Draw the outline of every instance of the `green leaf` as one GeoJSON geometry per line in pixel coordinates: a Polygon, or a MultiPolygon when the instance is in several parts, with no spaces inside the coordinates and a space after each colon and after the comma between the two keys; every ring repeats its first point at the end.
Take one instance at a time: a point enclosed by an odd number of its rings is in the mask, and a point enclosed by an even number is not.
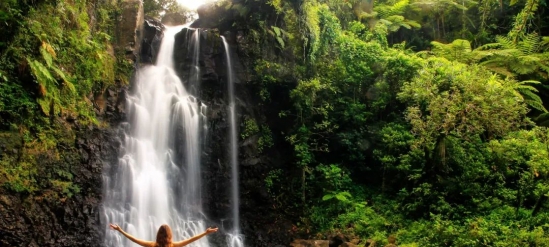
{"type": "Polygon", "coordinates": [[[33,74],[39,84],[48,87],[52,84],[55,83],[55,80],[51,74],[45,66],[41,63],[39,61],[27,59],[27,61],[31,68],[33,74]]]}
{"type": "Polygon", "coordinates": [[[47,50],[42,47],[39,48],[41,49],[39,49],[42,56],[44,60],[45,62],[46,60],[46,65],[49,67],[51,67],[53,59],[52,55],[46,51],[47,50]]]}
{"type": "Polygon", "coordinates": [[[343,202],[347,202],[349,200],[341,193],[339,193],[335,195],[336,199],[338,199],[338,200],[343,202]]]}
{"type": "Polygon", "coordinates": [[[276,36],[281,36],[281,31],[279,27],[273,26],[272,27],[273,29],[276,34],[276,36]]]}
{"type": "Polygon", "coordinates": [[[283,39],[282,38],[277,36],[276,38],[282,49],[286,48],[285,47],[285,44],[283,39]]]}
{"type": "Polygon", "coordinates": [[[335,196],[332,194],[326,194],[328,195],[324,195],[322,198],[323,201],[326,201],[331,199],[335,196]]]}

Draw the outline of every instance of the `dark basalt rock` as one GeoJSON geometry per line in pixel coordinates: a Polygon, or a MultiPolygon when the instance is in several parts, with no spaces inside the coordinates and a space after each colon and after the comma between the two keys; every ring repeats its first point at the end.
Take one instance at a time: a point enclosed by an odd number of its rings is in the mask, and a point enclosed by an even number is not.
{"type": "Polygon", "coordinates": [[[150,17],[146,17],[143,26],[143,36],[141,41],[140,60],[141,64],[154,64],[159,51],[161,42],[163,37],[163,32],[165,29],[164,25],[160,22],[150,17]]]}
{"type": "MultiPolygon", "coordinates": [[[[100,206],[102,194],[101,186],[102,182],[101,176],[103,167],[106,163],[117,164],[120,142],[114,129],[82,126],[76,120],[71,126],[76,135],[75,142],[63,148],[60,152],[64,159],[58,160],[45,154],[39,154],[40,165],[47,166],[59,165],[58,162],[63,162],[62,166],[70,167],[70,171],[73,176],[72,183],[80,188],[80,192],[71,197],[58,198],[50,191],[42,191],[33,195],[14,194],[0,187],[0,236],[0,246],[101,246],[103,233],[100,229],[105,229],[100,222],[100,206]]],[[[118,111],[119,97],[123,96],[123,87],[119,87],[114,95],[108,95],[106,115],[101,116],[115,126],[119,119],[124,119],[124,113],[118,111]]]]}

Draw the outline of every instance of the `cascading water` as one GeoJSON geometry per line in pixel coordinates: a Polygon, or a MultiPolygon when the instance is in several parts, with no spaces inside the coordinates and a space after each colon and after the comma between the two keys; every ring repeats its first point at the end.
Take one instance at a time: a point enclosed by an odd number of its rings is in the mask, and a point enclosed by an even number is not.
{"type": "MultiPolygon", "coordinates": [[[[172,227],[174,241],[185,239],[203,232],[206,228],[202,211],[200,171],[200,137],[205,129],[205,115],[206,107],[186,91],[173,69],[173,61],[174,37],[184,27],[166,27],[156,65],[140,68],[137,73],[133,93],[127,97],[127,107],[130,124],[125,124],[123,129],[125,138],[119,165],[104,171],[104,200],[102,217],[105,224],[116,223],[129,233],[141,239],[154,241],[157,229],[164,223],[172,227]]],[[[105,246],[130,246],[130,242],[117,232],[108,230],[105,236],[105,246]]],[[[209,247],[208,238],[203,238],[189,246],[200,247],[209,247]]],[[[194,30],[197,41],[199,30],[194,30]]],[[[195,41],[195,50],[199,43],[195,41]]],[[[193,68],[199,68],[196,63],[193,68]]],[[[196,73],[190,72],[198,78],[196,73]]]]}
{"type": "Polygon", "coordinates": [[[193,50],[188,53],[193,55],[192,60],[192,65],[188,80],[188,84],[190,88],[190,93],[194,95],[198,95],[200,88],[200,68],[199,64],[200,40],[200,29],[196,29],[192,34],[190,41],[189,50],[191,49],[193,50]]]}
{"type": "Polygon", "coordinates": [[[234,78],[232,64],[229,47],[225,37],[221,36],[224,45],[226,57],[229,105],[230,133],[230,156],[232,171],[231,189],[232,199],[231,203],[233,222],[233,229],[228,239],[230,247],[243,247],[244,245],[243,237],[240,232],[239,211],[239,198],[238,175],[238,149],[236,123],[236,108],[234,96],[234,78]]]}

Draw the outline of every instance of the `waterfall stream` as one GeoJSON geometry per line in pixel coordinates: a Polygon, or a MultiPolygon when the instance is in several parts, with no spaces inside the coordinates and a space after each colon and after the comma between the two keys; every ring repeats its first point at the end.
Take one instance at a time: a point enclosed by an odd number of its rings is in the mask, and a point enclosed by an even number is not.
{"type": "Polygon", "coordinates": [[[230,143],[230,148],[231,174],[232,175],[231,182],[231,203],[233,223],[233,227],[232,232],[229,236],[229,247],[240,247],[244,246],[243,241],[243,237],[240,232],[239,211],[239,197],[238,174],[238,143],[236,115],[236,109],[234,93],[234,80],[233,69],[229,46],[224,36],[221,36],[224,46],[226,56],[227,70],[228,95],[229,101],[229,121],[230,131],[229,135],[230,143]]]}
{"type": "MultiPolygon", "coordinates": [[[[160,225],[167,224],[172,228],[174,241],[185,239],[203,232],[206,228],[202,211],[200,170],[201,138],[205,130],[205,112],[207,107],[186,90],[174,70],[173,55],[175,35],[185,27],[169,27],[165,30],[156,65],[152,65],[141,68],[137,71],[135,83],[132,92],[127,98],[127,111],[129,118],[129,123],[123,125],[124,136],[122,154],[118,165],[105,170],[103,178],[104,198],[102,213],[104,222],[118,224],[127,232],[141,239],[152,241],[156,240],[156,233],[160,225]]],[[[130,241],[115,231],[107,230],[105,237],[105,246],[130,246],[130,241]]],[[[198,89],[198,58],[195,58],[189,81],[194,94],[198,89]]],[[[208,238],[203,238],[188,246],[199,247],[209,247],[208,238]]],[[[198,54],[198,29],[194,31],[194,55],[198,54]]]]}

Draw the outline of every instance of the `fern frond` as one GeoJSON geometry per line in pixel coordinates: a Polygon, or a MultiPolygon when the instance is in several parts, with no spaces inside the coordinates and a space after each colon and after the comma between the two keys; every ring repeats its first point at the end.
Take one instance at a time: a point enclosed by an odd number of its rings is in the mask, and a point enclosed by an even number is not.
{"type": "Polygon", "coordinates": [[[517,45],[517,49],[518,49],[524,54],[532,54],[537,53],[540,49],[540,47],[541,39],[537,33],[530,33],[525,36],[521,40],[517,45]]]}
{"type": "Polygon", "coordinates": [[[549,112],[547,110],[542,103],[534,100],[525,100],[525,103],[529,106],[535,109],[543,112],[545,113],[549,112]]]}
{"type": "Polygon", "coordinates": [[[420,28],[422,27],[421,24],[413,20],[406,20],[406,24],[414,28],[420,28]]]}
{"type": "Polygon", "coordinates": [[[391,8],[392,15],[399,15],[403,14],[409,4],[409,0],[400,0],[400,1],[394,4],[391,8]]]}
{"type": "Polygon", "coordinates": [[[390,16],[389,16],[385,18],[384,19],[388,20],[394,23],[400,23],[404,21],[406,19],[403,16],[399,15],[392,15],[390,16]]]}
{"type": "Polygon", "coordinates": [[[516,47],[513,41],[510,37],[498,35],[495,39],[496,39],[497,43],[499,43],[502,47],[504,49],[515,49],[516,47]]]}
{"type": "Polygon", "coordinates": [[[534,118],[534,121],[540,126],[542,126],[549,127],[549,113],[543,113],[534,118]]]}
{"type": "Polygon", "coordinates": [[[461,50],[465,52],[471,52],[471,45],[469,41],[467,40],[459,39],[455,39],[451,44],[454,49],[461,50]]]}
{"type": "Polygon", "coordinates": [[[392,5],[381,5],[374,7],[374,10],[379,13],[380,18],[384,18],[395,15],[402,15],[406,9],[409,5],[409,0],[401,0],[392,5]]]}
{"type": "Polygon", "coordinates": [[[389,26],[393,25],[393,22],[390,21],[386,19],[380,19],[379,21],[383,24],[387,26],[389,26]]]}
{"type": "Polygon", "coordinates": [[[546,108],[544,107],[543,102],[541,98],[538,94],[535,94],[540,91],[532,85],[540,85],[541,83],[542,82],[531,80],[525,80],[527,81],[522,81],[516,84],[515,88],[518,93],[519,91],[522,96],[526,104],[533,108],[543,112],[548,112],[546,108]]]}
{"type": "Polygon", "coordinates": [[[499,50],[491,50],[494,56],[505,57],[514,59],[519,56],[522,56],[523,54],[520,50],[516,49],[503,49],[499,50]]]}
{"type": "Polygon", "coordinates": [[[526,90],[521,89],[517,90],[522,94],[525,101],[529,101],[538,102],[542,105],[542,100],[540,96],[530,90],[526,90]]]}
{"type": "Polygon", "coordinates": [[[487,68],[487,69],[498,74],[508,77],[513,78],[514,76],[515,75],[506,68],[496,64],[496,65],[485,63],[487,62],[484,62],[480,64],[484,66],[487,68]]]}
{"type": "Polygon", "coordinates": [[[44,65],[38,61],[29,59],[27,57],[27,61],[31,69],[33,75],[38,83],[39,84],[49,89],[51,85],[55,83],[55,79],[44,65]]]}
{"type": "Polygon", "coordinates": [[[51,54],[47,52],[47,51],[42,45],[39,50],[42,56],[42,57],[46,63],[47,66],[50,67],[52,66],[53,58],[51,54]]]}
{"type": "Polygon", "coordinates": [[[542,40],[540,44],[543,48],[544,46],[544,50],[549,50],[549,36],[544,36],[543,38],[542,36],[542,40]]]}
{"type": "Polygon", "coordinates": [[[476,48],[476,50],[490,50],[497,49],[501,47],[501,44],[499,43],[487,43],[489,44],[485,44],[476,48]]]}
{"type": "MultiPolygon", "coordinates": [[[[538,90],[538,89],[532,86],[528,85],[519,85],[515,87],[515,89],[522,93],[523,92],[536,92],[537,94],[538,90]]],[[[540,96],[535,95],[538,97],[540,96]]]]}
{"type": "Polygon", "coordinates": [[[539,81],[533,80],[525,80],[520,82],[519,81],[519,85],[524,85],[529,84],[539,85],[543,84],[539,81]]]}
{"type": "Polygon", "coordinates": [[[448,44],[444,44],[436,41],[431,42],[433,53],[438,55],[444,57],[449,60],[458,61],[464,63],[468,63],[472,62],[477,54],[472,52],[471,45],[468,40],[456,39],[452,43],[448,44]]]}

